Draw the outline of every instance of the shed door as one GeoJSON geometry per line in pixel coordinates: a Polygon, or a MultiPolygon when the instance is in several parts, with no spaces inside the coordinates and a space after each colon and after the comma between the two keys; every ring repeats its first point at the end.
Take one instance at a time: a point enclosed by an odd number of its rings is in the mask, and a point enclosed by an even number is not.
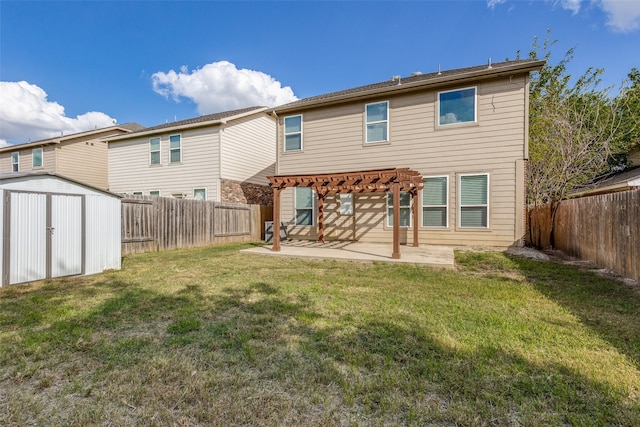
{"type": "Polygon", "coordinates": [[[50,227],[51,247],[50,257],[51,261],[51,272],[50,277],[57,277],[81,274],[83,262],[82,258],[83,250],[82,228],[83,223],[82,218],[82,196],[76,195],[51,195],[51,223],[50,227]]]}
{"type": "MultiPolygon", "coordinates": [[[[5,235],[9,235],[9,269],[6,265],[2,270],[9,273],[8,283],[12,284],[38,280],[46,278],[47,268],[46,251],[47,229],[46,218],[47,194],[6,192],[10,202],[8,223],[9,227],[9,233],[5,229],[5,235]]],[[[4,250],[5,257],[8,255],[4,250]]]]}
{"type": "Polygon", "coordinates": [[[8,216],[6,223],[5,236],[9,235],[9,241],[5,248],[6,263],[3,269],[6,273],[2,284],[12,284],[64,276],[82,274],[84,270],[84,239],[83,232],[85,219],[83,214],[84,210],[84,196],[40,193],[6,191],[9,203],[8,216]]]}

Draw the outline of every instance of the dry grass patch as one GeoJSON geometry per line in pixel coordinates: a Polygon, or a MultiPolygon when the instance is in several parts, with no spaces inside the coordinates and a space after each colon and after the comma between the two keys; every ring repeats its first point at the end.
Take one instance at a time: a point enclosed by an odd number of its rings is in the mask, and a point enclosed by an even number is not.
{"type": "Polygon", "coordinates": [[[0,425],[374,425],[640,425],[640,297],[612,280],[568,266],[513,258],[500,253],[457,253],[458,271],[392,264],[369,264],[264,257],[237,253],[240,245],[128,256],[121,271],[88,277],[54,280],[0,289],[0,425]]]}

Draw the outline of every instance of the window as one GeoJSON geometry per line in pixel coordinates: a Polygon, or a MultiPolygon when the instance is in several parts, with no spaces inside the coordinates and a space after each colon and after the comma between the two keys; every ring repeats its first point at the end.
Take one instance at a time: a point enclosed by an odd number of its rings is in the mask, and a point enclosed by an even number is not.
{"type": "Polygon", "coordinates": [[[353,207],[353,196],[352,192],[347,194],[341,194],[339,195],[340,207],[340,215],[352,215],[354,214],[353,207]]]}
{"type": "Polygon", "coordinates": [[[17,152],[13,152],[12,154],[11,152],[12,171],[15,172],[19,172],[19,153],[17,152]]]}
{"type": "Polygon", "coordinates": [[[422,226],[427,227],[448,227],[448,176],[439,176],[437,177],[425,177],[422,201],[422,226]]]}
{"type": "Polygon", "coordinates": [[[140,191],[134,191],[132,194],[135,196],[141,196],[144,194],[140,191]]]}
{"type": "Polygon", "coordinates": [[[489,178],[488,174],[479,174],[475,175],[460,175],[460,227],[488,228],[488,198],[489,178]]]}
{"type": "MultiPolygon", "coordinates": [[[[411,223],[411,196],[409,192],[400,191],[400,227],[410,227],[411,223]]],[[[393,193],[388,191],[387,196],[387,225],[392,228],[393,225],[393,193]]]]}
{"type": "Polygon", "coordinates": [[[182,161],[181,156],[181,135],[173,135],[169,137],[170,159],[170,163],[178,163],[182,161]]]}
{"type": "Polygon", "coordinates": [[[160,191],[158,190],[151,190],[149,193],[150,196],[155,197],[159,197],[160,195],[160,191]]]}
{"type": "Polygon", "coordinates": [[[301,114],[296,116],[286,117],[284,119],[284,134],[285,142],[284,151],[297,151],[302,150],[302,118],[301,114]]]}
{"type": "Polygon", "coordinates": [[[313,225],[314,196],[313,192],[310,188],[302,187],[296,187],[295,192],[295,224],[309,226],[313,225]]]}
{"type": "Polygon", "coordinates": [[[42,167],[43,165],[43,150],[40,146],[40,148],[36,148],[32,150],[32,167],[35,168],[42,167]]]}
{"type": "Polygon", "coordinates": [[[388,141],[388,101],[376,103],[366,105],[365,119],[366,123],[366,141],[367,143],[388,141]]]}
{"type": "Polygon", "coordinates": [[[459,123],[476,122],[476,87],[462,89],[443,92],[438,93],[439,107],[439,125],[446,125],[459,123]]]}
{"type": "Polygon", "coordinates": [[[206,193],[206,189],[202,188],[200,189],[194,189],[194,191],[193,198],[196,200],[207,200],[206,193]]]}
{"type": "Polygon", "coordinates": [[[150,160],[150,164],[161,164],[161,141],[160,137],[156,137],[149,140],[150,160]]]}

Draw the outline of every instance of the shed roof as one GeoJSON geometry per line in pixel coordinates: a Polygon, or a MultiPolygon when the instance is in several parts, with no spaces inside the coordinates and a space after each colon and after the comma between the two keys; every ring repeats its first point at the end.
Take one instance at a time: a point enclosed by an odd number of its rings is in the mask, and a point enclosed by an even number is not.
{"type": "Polygon", "coordinates": [[[45,171],[33,171],[31,172],[26,172],[4,173],[0,174],[0,188],[2,188],[3,183],[31,177],[37,178],[42,177],[54,177],[89,189],[95,191],[111,196],[119,198],[124,197],[119,194],[110,192],[105,190],[72,178],[67,177],[53,172],[45,171]]]}

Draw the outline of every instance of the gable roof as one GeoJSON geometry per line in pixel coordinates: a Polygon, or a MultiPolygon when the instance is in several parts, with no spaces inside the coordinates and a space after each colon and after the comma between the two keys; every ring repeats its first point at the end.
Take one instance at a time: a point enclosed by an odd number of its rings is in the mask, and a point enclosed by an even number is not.
{"type": "Polygon", "coordinates": [[[0,152],[7,152],[16,150],[20,150],[31,147],[35,147],[47,145],[58,144],[71,139],[75,139],[85,137],[89,137],[93,135],[103,133],[112,130],[124,130],[128,132],[137,131],[145,127],[135,122],[130,122],[124,124],[95,129],[88,131],[74,133],[25,143],[15,144],[0,148],[0,152]]]}
{"type": "Polygon", "coordinates": [[[162,133],[168,131],[174,131],[191,128],[210,125],[223,124],[229,121],[238,119],[250,115],[266,111],[268,107],[256,106],[246,108],[227,111],[168,123],[145,128],[123,135],[119,135],[102,139],[109,142],[147,135],[162,133]]]}
{"type": "Polygon", "coordinates": [[[589,189],[572,194],[571,197],[581,197],[590,195],[594,195],[628,190],[636,187],[640,187],[640,165],[615,174],[607,176],[599,180],[589,189]]]}
{"type": "Polygon", "coordinates": [[[416,73],[408,77],[396,76],[389,80],[372,84],[310,97],[279,106],[269,110],[277,114],[319,106],[345,102],[387,94],[405,92],[460,83],[482,80],[507,75],[527,73],[541,69],[545,65],[545,60],[513,60],[503,62],[436,72],[424,74],[416,73]]]}

